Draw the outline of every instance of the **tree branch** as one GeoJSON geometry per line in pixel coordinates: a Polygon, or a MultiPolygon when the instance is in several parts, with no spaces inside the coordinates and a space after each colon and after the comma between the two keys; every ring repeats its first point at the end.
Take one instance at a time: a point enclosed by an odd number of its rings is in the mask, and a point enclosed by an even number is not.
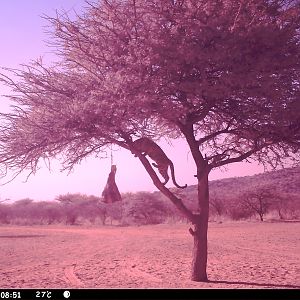
{"type": "Polygon", "coordinates": [[[212,163],[209,165],[210,169],[222,166],[228,164],[237,162],[241,162],[243,160],[247,158],[258,151],[260,149],[258,148],[254,148],[249,151],[244,153],[237,157],[232,158],[228,158],[228,159],[213,163],[212,163]]]}
{"type": "Polygon", "coordinates": [[[137,154],[137,155],[144,167],[147,172],[151,178],[153,182],[154,185],[176,206],[179,211],[185,215],[187,219],[193,223],[197,222],[196,221],[196,216],[183,204],[182,200],[174,195],[169,189],[164,186],[153,169],[146,157],[141,154],[137,154]]]}
{"type": "Polygon", "coordinates": [[[177,197],[162,183],[154,170],[146,157],[140,152],[135,149],[131,140],[126,137],[128,145],[123,145],[125,144],[118,143],[120,146],[130,151],[139,158],[139,159],[152,180],[154,185],[176,206],[179,211],[185,215],[187,219],[193,223],[197,222],[196,221],[196,215],[193,214],[184,204],[181,199],[177,197]]]}
{"type": "Polygon", "coordinates": [[[216,137],[221,134],[233,132],[230,130],[229,129],[232,124],[234,120],[233,117],[228,123],[225,129],[220,130],[213,133],[202,138],[201,138],[197,141],[199,145],[200,145],[216,137]]]}

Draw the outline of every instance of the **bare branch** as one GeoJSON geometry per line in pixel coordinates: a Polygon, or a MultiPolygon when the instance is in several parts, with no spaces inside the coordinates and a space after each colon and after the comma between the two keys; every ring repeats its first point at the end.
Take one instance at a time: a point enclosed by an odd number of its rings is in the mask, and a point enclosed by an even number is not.
{"type": "Polygon", "coordinates": [[[253,149],[249,151],[245,153],[244,153],[237,157],[231,158],[226,159],[221,161],[213,162],[209,165],[211,167],[209,168],[214,168],[221,167],[221,166],[237,162],[240,162],[245,159],[249,157],[253,154],[257,152],[259,150],[257,149],[253,149]]]}

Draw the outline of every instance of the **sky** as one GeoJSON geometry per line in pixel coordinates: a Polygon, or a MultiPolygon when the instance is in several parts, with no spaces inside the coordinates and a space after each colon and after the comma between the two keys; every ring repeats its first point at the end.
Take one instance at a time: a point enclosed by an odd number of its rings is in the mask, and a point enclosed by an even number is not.
{"type": "MultiPolygon", "coordinates": [[[[47,21],[40,16],[45,15],[54,16],[56,11],[63,9],[71,13],[75,10],[79,13],[85,5],[84,0],[13,0],[7,1],[1,0],[0,5],[0,67],[18,68],[23,64],[42,56],[47,63],[56,59],[52,50],[47,46],[46,42],[50,37],[46,33],[47,21]]],[[[89,157],[74,169],[70,174],[60,172],[60,162],[53,159],[50,172],[45,165],[41,164],[39,171],[27,180],[27,173],[23,173],[11,182],[3,185],[9,178],[0,179],[0,201],[6,199],[17,200],[27,198],[38,200],[52,200],[59,195],[70,193],[79,193],[100,196],[105,185],[110,169],[110,152],[108,158],[104,159],[89,157]]],[[[116,181],[121,193],[141,191],[155,191],[156,189],[148,175],[138,160],[130,152],[113,147],[113,159],[117,167],[116,181]]],[[[159,144],[174,163],[177,182],[181,185],[186,184],[196,184],[195,167],[187,147],[183,139],[170,142],[163,141],[159,144]]],[[[263,167],[254,163],[250,164],[244,162],[232,164],[225,169],[212,171],[209,179],[213,180],[230,177],[251,175],[263,172],[263,167]]],[[[0,83],[0,111],[9,110],[7,100],[1,95],[10,94],[9,90],[0,83]]],[[[172,186],[171,179],[167,186],[172,186]]]]}

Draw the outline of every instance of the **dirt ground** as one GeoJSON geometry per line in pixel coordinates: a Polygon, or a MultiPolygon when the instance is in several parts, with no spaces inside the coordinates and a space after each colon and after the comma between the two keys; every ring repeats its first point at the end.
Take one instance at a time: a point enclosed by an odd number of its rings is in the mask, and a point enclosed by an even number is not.
{"type": "Polygon", "coordinates": [[[189,224],[174,225],[163,225],[132,227],[121,227],[113,226],[99,227],[35,226],[31,227],[19,226],[0,226],[0,288],[273,288],[300,288],[300,223],[231,222],[222,224],[210,223],[209,228],[208,274],[210,280],[207,284],[189,281],[192,250],[192,237],[188,232],[189,224]]]}

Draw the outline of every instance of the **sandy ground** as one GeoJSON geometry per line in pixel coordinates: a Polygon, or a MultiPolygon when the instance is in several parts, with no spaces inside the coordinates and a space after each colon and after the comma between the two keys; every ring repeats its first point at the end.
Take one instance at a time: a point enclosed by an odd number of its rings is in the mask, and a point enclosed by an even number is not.
{"type": "Polygon", "coordinates": [[[189,226],[185,224],[177,225],[163,225],[132,227],[116,227],[110,226],[98,228],[55,226],[22,227],[14,226],[0,226],[0,288],[273,288],[300,288],[300,223],[279,223],[238,222],[218,224],[210,222],[209,231],[209,247],[208,272],[210,283],[197,283],[189,280],[192,249],[192,238],[188,231],[189,226]]]}

